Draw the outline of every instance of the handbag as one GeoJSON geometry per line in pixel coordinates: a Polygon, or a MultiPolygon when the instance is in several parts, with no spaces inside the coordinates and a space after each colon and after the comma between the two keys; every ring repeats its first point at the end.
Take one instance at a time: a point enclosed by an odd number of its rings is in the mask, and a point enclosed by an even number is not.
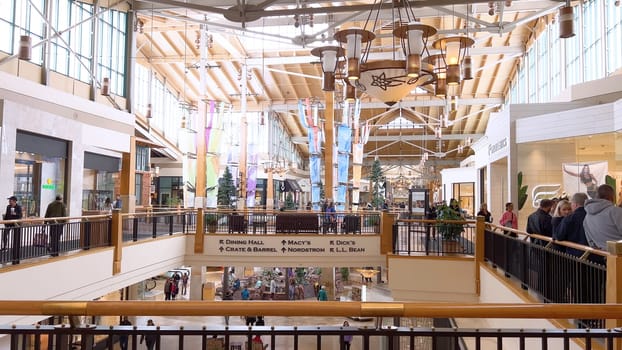
{"type": "MultiPolygon", "coordinates": [[[[506,231],[505,229],[504,234],[508,235],[512,237],[518,237],[518,236],[515,232],[507,230],[506,231]]],[[[513,228],[512,224],[512,220],[509,220],[505,222],[503,226],[505,227],[512,228],[513,228]]]]}

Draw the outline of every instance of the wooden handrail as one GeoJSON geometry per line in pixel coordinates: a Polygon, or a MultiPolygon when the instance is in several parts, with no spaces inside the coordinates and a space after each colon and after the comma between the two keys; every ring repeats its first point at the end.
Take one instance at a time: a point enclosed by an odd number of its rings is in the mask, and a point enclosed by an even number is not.
{"type": "Polygon", "coordinates": [[[101,214],[99,215],[92,215],[76,217],[53,217],[49,218],[39,217],[29,217],[24,219],[12,220],[0,220],[0,224],[24,224],[28,225],[33,224],[43,224],[47,221],[58,221],[62,220],[68,222],[80,222],[86,220],[101,219],[106,218],[110,218],[111,214],[101,214]]]}
{"type": "MultiPolygon", "coordinates": [[[[506,231],[510,231],[519,235],[523,241],[531,238],[541,240],[555,245],[567,247],[605,257],[612,256],[609,252],[567,241],[560,241],[554,240],[550,237],[537,234],[530,234],[526,232],[492,223],[484,223],[497,234],[502,234],[506,231]]],[[[439,222],[438,220],[422,219],[400,219],[398,222],[428,224],[435,224],[439,222]]],[[[461,224],[475,224],[477,221],[467,220],[462,220],[458,221],[452,220],[444,220],[441,222],[461,224]]]]}
{"type": "Polygon", "coordinates": [[[521,240],[526,240],[530,238],[536,239],[560,246],[567,247],[591,253],[589,254],[599,255],[605,257],[612,256],[609,252],[602,250],[597,249],[568,241],[559,241],[555,240],[550,237],[538,234],[530,234],[526,232],[513,229],[495,224],[488,223],[489,226],[495,230],[495,233],[501,234],[500,231],[504,231],[509,230],[516,233],[521,235],[521,240]]]}
{"type": "Polygon", "coordinates": [[[181,213],[187,213],[196,212],[196,209],[192,208],[181,208],[179,209],[175,209],[168,211],[149,211],[129,213],[121,213],[122,218],[130,218],[149,217],[162,216],[173,215],[177,215],[181,213]]]}
{"type": "Polygon", "coordinates": [[[60,315],[105,316],[220,316],[224,315],[241,316],[249,314],[271,316],[347,316],[378,317],[485,318],[565,319],[579,318],[588,319],[622,319],[622,304],[522,304],[500,303],[481,304],[475,303],[411,303],[389,302],[349,302],[327,301],[323,302],[265,301],[102,301],[0,301],[0,315],[60,315]]]}

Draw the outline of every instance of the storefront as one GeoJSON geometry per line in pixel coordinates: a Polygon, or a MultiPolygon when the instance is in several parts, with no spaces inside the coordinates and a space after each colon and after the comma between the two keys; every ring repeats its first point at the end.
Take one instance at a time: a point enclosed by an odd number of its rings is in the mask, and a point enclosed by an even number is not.
{"type": "Polygon", "coordinates": [[[24,211],[24,216],[30,217],[43,215],[48,204],[54,201],[57,194],[65,196],[66,182],[68,146],[68,141],[18,130],[16,135],[15,176],[13,191],[24,211]]]}
{"type": "Polygon", "coordinates": [[[107,198],[112,202],[115,200],[114,191],[115,182],[118,179],[120,166],[120,158],[88,152],[84,152],[83,186],[82,197],[82,209],[85,211],[100,211],[105,210],[104,205],[107,198]]]}

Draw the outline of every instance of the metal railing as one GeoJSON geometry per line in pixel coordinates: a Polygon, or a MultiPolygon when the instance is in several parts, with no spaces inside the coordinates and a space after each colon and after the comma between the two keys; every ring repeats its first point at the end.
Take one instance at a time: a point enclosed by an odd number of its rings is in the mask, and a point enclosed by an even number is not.
{"type": "Polygon", "coordinates": [[[474,255],[475,251],[475,230],[476,226],[474,221],[445,221],[408,219],[409,220],[397,220],[393,226],[393,253],[397,255],[416,255],[420,254],[431,255],[442,255],[455,254],[474,255]]]}
{"type": "MultiPolygon", "coordinates": [[[[494,225],[489,225],[484,234],[484,258],[495,268],[499,267],[504,270],[506,277],[513,277],[520,281],[522,287],[537,293],[545,302],[554,303],[579,303],[602,304],[606,302],[606,285],[607,279],[606,258],[609,254],[605,252],[567,242],[555,242],[549,237],[534,234],[530,235],[520,233],[516,230],[516,235],[506,234],[507,228],[501,228],[494,225]]],[[[585,328],[601,328],[604,324],[604,320],[577,320],[577,326],[585,328]]]]}
{"type": "Polygon", "coordinates": [[[255,234],[265,234],[269,232],[279,234],[297,234],[301,233],[320,234],[380,234],[380,212],[367,211],[357,212],[341,212],[329,213],[306,211],[272,211],[268,210],[254,211],[218,211],[204,211],[205,233],[255,234]]]}
{"type": "Polygon", "coordinates": [[[122,214],[122,223],[123,241],[136,241],[180,233],[184,234],[189,233],[193,228],[196,229],[196,212],[192,210],[181,210],[151,212],[147,212],[128,214],[122,214]]]}
{"type": "Polygon", "coordinates": [[[42,219],[43,218],[6,221],[2,221],[1,237],[0,263],[4,264],[10,262],[15,265],[24,260],[38,258],[50,255],[54,256],[63,253],[111,245],[111,228],[109,215],[96,215],[98,216],[54,218],[42,219]]]}
{"type": "Polygon", "coordinates": [[[10,336],[11,350],[19,350],[25,345],[34,349],[56,349],[57,344],[68,344],[74,337],[80,340],[71,344],[82,349],[93,349],[96,338],[105,338],[98,341],[98,349],[118,349],[117,343],[120,336],[127,336],[133,350],[144,348],[139,343],[143,337],[152,338],[155,343],[154,350],[172,349],[235,350],[249,349],[247,344],[253,344],[254,336],[260,336],[267,349],[273,350],[286,348],[294,350],[305,349],[329,350],[345,349],[345,336],[351,337],[350,343],[359,343],[362,350],[378,349],[382,348],[393,349],[399,345],[399,349],[422,350],[420,344],[424,338],[429,345],[428,349],[459,350],[463,342],[473,343],[475,349],[482,349],[485,343],[503,350],[507,345],[521,350],[550,349],[569,350],[574,343],[587,344],[598,344],[601,348],[613,349],[614,343],[622,338],[622,333],[604,329],[545,330],[541,329],[468,329],[446,328],[416,328],[402,327],[368,328],[328,326],[256,326],[251,328],[242,326],[216,327],[186,326],[182,327],[164,326],[91,326],[71,328],[47,325],[45,326],[22,326],[14,327],[0,326],[0,334],[10,336]],[[218,340],[218,346],[210,345],[211,339],[218,340]],[[279,346],[279,342],[292,345],[279,346]]]}
{"type": "Polygon", "coordinates": [[[127,336],[136,350],[140,337],[147,336],[155,342],[155,349],[207,349],[211,339],[221,343],[220,349],[244,349],[244,343],[252,344],[253,337],[259,335],[271,350],[285,346],[290,349],[344,349],[345,336],[352,336],[357,348],[365,350],[383,348],[420,349],[421,338],[427,338],[431,349],[461,349],[462,343],[472,343],[477,350],[485,343],[500,349],[509,346],[520,349],[570,349],[574,342],[587,349],[597,344],[610,350],[622,340],[622,333],[615,329],[478,329],[411,327],[400,326],[402,320],[415,317],[475,319],[479,318],[530,319],[607,318],[622,319],[622,305],[496,304],[362,302],[313,302],[313,307],[307,302],[270,301],[266,302],[127,302],[108,302],[0,301],[0,314],[23,315],[69,315],[70,324],[52,325],[0,326],[0,335],[9,334],[11,350],[31,346],[35,349],[58,348],[58,344],[66,344],[77,335],[80,340],[77,345],[84,349],[91,348],[95,339],[99,338],[100,349],[114,349],[119,336],[127,336]],[[378,320],[374,326],[352,327],[317,325],[298,325],[234,326],[193,324],[181,326],[124,326],[81,324],[79,316],[118,316],[119,314],[135,316],[212,316],[258,314],[269,316],[317,316],[320,323],[322,317],[367,317],[378,320]],[[393,324],[382,323],[383,318],[391,320],[393,324]]]}

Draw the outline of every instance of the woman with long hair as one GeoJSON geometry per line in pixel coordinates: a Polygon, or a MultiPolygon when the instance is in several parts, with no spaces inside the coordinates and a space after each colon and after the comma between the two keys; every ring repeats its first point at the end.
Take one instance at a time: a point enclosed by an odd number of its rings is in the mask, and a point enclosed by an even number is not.
{"type": "Polygon", "coordinates": [[[485,220],[485,222],[490,223],[494,222],[493,221],[492,218],[492,214],[488,211],[487,206],[488,205],[484,202],[482,202],[480,206],[480,208],[477,214],[477,216],[483,216],[485,220]]]}

